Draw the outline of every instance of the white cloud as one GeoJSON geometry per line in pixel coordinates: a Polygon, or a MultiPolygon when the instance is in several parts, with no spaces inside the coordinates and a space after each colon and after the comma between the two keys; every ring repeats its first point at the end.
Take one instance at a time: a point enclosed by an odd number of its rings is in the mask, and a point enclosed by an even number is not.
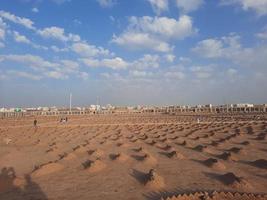
{"type": "Polygon", "coordinates": [[[196,48],[195,46],[192,50],[197,53],[203,57],[210,58],[227,58],[231,57],[235,55],[240,51],[242,51],[242,50],[240,42],[240,36],[233,33],[228,36],[223,37],[219,38],[211,38],[203,40],[197,43],[196,48]]]}
{"type": "Polygon", "coordinates": [[[29,29],[35,30],[34,23],[34,22],[27,18],[22,18],[14,15],[8,12],[6,12],[2,10],[0,12],[0,17],[4,18],[5,19],[13,22],[14,23],[19,24],[29,29]]]}
{"type": "Polygon", "coordinates": [[[139,17],[130,17],[129,24],[127,28],[122,34],[118,36],[114,35],[112,41],[113,42],[128,49],[139,50],[148,49],[160,52],[168,52],[172,51],[173,47],[168,43],[168,40],[175,39],[181,40],[193,34],[197,31],[193,27],[192,19],[188,16],[184,15],[177,20],[172,18],[162,17],[152,17],[146,16],[138,18],[139,17]]]}
{"type": "Polygon", "coordinates": [[[131,67],[138,69],[154,68],[158,68],[159,67],[160,57],[157,55],[155,55],[145,54],[143,57],[135,61],[131,64],[131,67]]]}
{"type": "Polygon", "coordinates": [[[54,26],[46,28],[45,28],[42,30],[38,30],[37,33],[42,36],[42,37],[47,38],[57,39],[65,42],[69,41],[78,42],[80,41],[80,36],[75,34],[72,34],[70,33],[66,35],[65,32],[66,31],[62,28],[54,26]]]}
{"type": "Polygon", "coordinates": [[[29,40],[26,36],[22,35],[18,32],[17,31],[13,31],[13,36],[14,40],[18,43],[23,43],[31,45],[33,48],[37,49],[48,50],[48,47],[36,44],[29,40]]]}
{"type": "Polygon", "coordinates": [[[165,77],[169,79],[173,79],[180,80],[185,78],[185,74],[182,72],[176,71],[174,72],[167,72],[164,74],[164,78],[165,77]]]}
{"type": "Polygon", "coordinates": [[[32,12],[37,13],[39,12],[39,9],[35,7],[33,9],[32,7],[32,12]]]}
{"type": "Polygon", "coordinates": [[[102,55],[107,56],[111,54],[108,50],[101,47],[97,47],[93,45],[90,45],[85,42],[80,42],[78,43],[74,43],[71,48],[72,50],[73,51],[80,55],[84,57],[92,57],[102,55]]]}
{"type": "Polygon", "coordinates": [[[223,44],[221,40],[213,39],[206,39],[197,43],[196,47],[193,48],[193,51],[203,56],[203,57],[210,58],[214,58],[221,57],[223,53],[223,44]]]}
{"type": "Polygon", "coordinates": [[[228,76],[232,77],[236,75],[238,72],[237,70],[233,68],[229,68],[226,72],[228,76]]]}
{"type": "Polygon", "coordinates": [[[129,63],[128,63],[121,58],[119,57],[114,57],[116,58],[106,59],[99,60],[95,59],[90,59],[84,58],[79,60],[82,62],[86,65],[90,67],[105,67],[110,68],[114,70],[118,70],[125,69],[129,66],[129,63]]]}
{"type": "Polygon", "coordinates": [[[176,0],[177,7],[183,11],[181,12],[188,13],[196,10],[205,2],[202,0],[176,0]]]}
{"type": "Polygon", "coordinates": [[[181,56],[180,58],[179,56],[179,61],[185,63],[190,63],[191,61],[192,60],[188,57],[185,57],[181,56]]]}
{"type": "Polygon", "coordinates": [[[70,50],[67,48],[60,48],[54,45],[53,44],[50,48],[55,52],[67,52],[70,50]]]}
{"type": "Polygon", "coordinates": [[[171,63],[174,62],[174,61],[176,57],[175,55],[171,54],[166,54],[165,57],[166,60],[171,63]]]}
{"type": "Polygon", "coordinates": [[[155,13],[159,15],[161,12],[169,10],[168,9],[168,0],[148,0],[148,1],[151,5],[155,13]]]}
{"type": "Polygon", "coordinates": [[[13,34],[14,40],[19,43],[23,43],[30,44],[31,42],[26,36],[22,35],[16,31],[14,31],[13,34]]]}
{"type": "Polygon", "coordinates": [[[38,80],[42,79],[42,76],[37,75],[22,71],[10,70],[8,72],[7,70],[7,75],[8,73],[9,77],[11,76],[15,76],[29,79],[34,80],[38,80]]]}
{"type": "Polygon", "coordinates": [[[63,60],[59,61],[63,64],[63,69],[61,69],[67,73],[75,72],[78,71],[79,65],[78,63],[71,60],[63,60]]]}
{"type": "Polygon", "coordinates": [[[117,37],[118,36],[113,36],[112,42],[131,50],[141,50],[148,49],[160,52],[167,52],[172,51],[173,48],[166,42],[165,41],[161,41],[147,33],[140,33],[128,32],[124,32],[124,33],[117,37]]]}
{"type": "Polygon", "coordinates": [[[58,4],[62,4],[66,2],[70,2],[72,0],[50,0],[53,2],[58,4]]]}
{"type": "Polygon", "coordinates": [[[213,68],[210,66],[194,66],[190,68],[191,70],[195,75],[197,79],[207,79],[211,77],[213,72],[213,68]]]}
{"type": "Polygon", "coordinates": [[[266,25],[263,29],[263,31],[256,34],[256,37],[261,38],[259,39],[267,40],[267,27],[266,25]]]}
{"type": "Polygon", "coordinates": [[[4,48],[5,46],[5,44],[1,42],[0,43],[0,48],[4,48]]]}
{"type": "Polygon", "coordinates": [[[78,77],[84,80],[88,80],[89,76],[90,75],[86,72],[80,72],[78,75],[78,77]]]}
{"type": "Polygon", "coordinates": [[[153,76],[153,73],[151,72],[136,70],[131,70],[129,73],[130,76],[138,78],[144,78],[153,76]]]}
{"type": "Polygon", "coordinates": [[[67,75],[60,71],[46,71],[44,74],[47,76],[45,77],[56,79],[61,79],[62,80],[70,78],[67,76],[69,75],[67,75]]]}
{"type": "Polygon", "coordinates": [[[242,7],[242,9],[246,11],[248,10],[252,10],[258,14],[256,15],[262,16],[267,14],[267,0],[221,0],[221,4],[224,5],[229,5],[236,4],[242,7]]]}
{"type": "Polygon", "coordinates": [[[129,27],[135,31],[136,32],[140,32],[149,33],[161,37],[159,38],[170,39],[183,39],[195,33],[196,31],[193,27],[193,23],[191,18],[187,15],[183,15],[177,20],[173,18],[163,17],[154,17],[146,16],[138,18],[139,17],[131,17],[130,19],[130,23],[129,27]]]}
{"type": "Polygon", "coordinates": [[[60,66],[56,63],[53,63],[45,60],[41,57],[40,56],[36,56],[29,54],[21,55],[11,54],[9,55],[0,55],[0,59],[10,61],[21,63],[29,66],[35,69],[36,70],[41,70],[44,68],[52,68],[60,66]]]}
{"type": "Polygon", "coordinates": [[[0,40],[4,40],[5,38],[6,26],[6,22],[5,24],[0,16],[0,40]]]}
{"type": "Polygon", "coordinates": [[[108,7],[109,8],[113,6],[117,3],[116,0],[97,0],[97,1],[101,7],[106,7],[107,8],[108,7]]]}

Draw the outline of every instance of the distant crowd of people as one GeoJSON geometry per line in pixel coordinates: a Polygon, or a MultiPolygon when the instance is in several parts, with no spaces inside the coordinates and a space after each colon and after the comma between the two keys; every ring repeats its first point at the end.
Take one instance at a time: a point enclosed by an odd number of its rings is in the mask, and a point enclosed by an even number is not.
{"type": "MultiPolygon", "coordinates": [[[[64,123],[68,122],[68,118],[66,117],[63,118],[62,116],[60,119],[60,123],[64,123]]],[[[37,119],[34,119],[33,123],[34,127],[37,127],[37,123],[38,123],[37,119]]]]}
{"type": "Polygon", "coordinates": [[[65,123],[69,120],[68,119],[66,116],[65,118],[62,118],[60,119],[60,123],[65,123]]]}

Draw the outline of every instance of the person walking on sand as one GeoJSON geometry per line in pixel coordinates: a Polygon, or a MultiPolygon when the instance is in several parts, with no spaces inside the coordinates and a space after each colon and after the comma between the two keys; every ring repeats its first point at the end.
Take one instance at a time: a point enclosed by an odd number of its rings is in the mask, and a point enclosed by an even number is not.
{"type": "Polygon", "coordinates": [[[35,118],[34,123],[35,128],[37,125],[37,120],[35,118]]]}

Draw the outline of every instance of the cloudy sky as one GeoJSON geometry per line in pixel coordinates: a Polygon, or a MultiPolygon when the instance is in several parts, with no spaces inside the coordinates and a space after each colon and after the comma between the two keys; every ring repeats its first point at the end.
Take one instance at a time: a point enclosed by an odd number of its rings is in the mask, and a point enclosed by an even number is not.
{"type": "Polygon", "coordinates": [[[267,103],[267,0],[220,0],[216,1],[208,0],[1,0],[0,5],[0,107],[41,106],[63,106],[68,104],[69,93],[73,93],[73,104],[83,106],[96,103],[97,95],[102,105],[109,103],[116,105],[134,105],[205,104],[210,103],[217,104],[242,102],[267,103]]]}

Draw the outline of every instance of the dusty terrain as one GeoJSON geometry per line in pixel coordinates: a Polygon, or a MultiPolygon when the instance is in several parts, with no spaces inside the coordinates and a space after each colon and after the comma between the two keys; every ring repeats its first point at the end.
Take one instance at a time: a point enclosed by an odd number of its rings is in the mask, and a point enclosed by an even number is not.
{"type": "MultiPolygon", "coordinates": [[[[40,199],[44,200],[57,199],[159,199],[173,196],[173,199],[191,199],[186,197],[174,197],[180,194],[189,194],[193,192],[206,192],[210,194],[215,191],[226,191],[239,192],[238,195],[247,194],[248,199],[256,199],[251,193],[264,195],[267,191],[267,123],[264,115],[260,118],[249,115],[231,116],[175,116],[159,114],[153,115],[136,114],[138,115],[70,116],[68,123],[59,123],[59,117],[38,117],[38,127],[33,127],[34,118],[6,119],[0,119],[0,199],[40,199]],[[200,117],[200,124],[196,122],[200,117]]],[[[258,198],[267,199],[262,196],[258,198]]],[[[244,195],[241,199],[246,199],[244,195]]]]}

